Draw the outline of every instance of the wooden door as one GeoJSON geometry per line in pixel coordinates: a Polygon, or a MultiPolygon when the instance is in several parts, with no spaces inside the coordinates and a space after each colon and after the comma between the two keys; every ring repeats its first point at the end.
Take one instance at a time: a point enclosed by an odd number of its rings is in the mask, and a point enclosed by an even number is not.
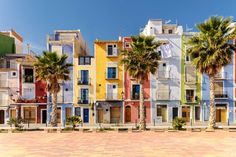
{"type": "Polygon", "coordinates": [[[119,123],[120,119],[120,107],[111,107],[110,112],[111,110],[110,115],[110,119],[111,123],[119,123]]]}
{"type": "Polygon", "coordinates": [[[226,123],[227,121],[226,117],[227,113],[227,110],[225,109],[221,109],[221,121],[222,123],[226,123]]]}
{"type": "Polygon", "coordinates": [[[57,123],[61,123],[61,108],[57,108],[57,123]]]}
{"type": "Polygon", "coordinates": [[[98,109],[98,123],[103,123],[103,109],[98,109]]]}
{"type": "Polygon", "coordinates": [[[0,110],[0,124],[4,124],[4,120],[5,114],[4,110],[0,110]]]}
{"type": "Polygon", "coordinates": [[[126,106],[125,109],[125,122],[131,122],[131,107],[130,106],[126,106]]]}
{"type": "Polygon", "coordinates": [[[16,118],[16,110],[15,109],[11,109],[10,112],[10,118],[16,118]]]}
{"type": "Polygon", "coordinates": [[[186,122],[190,122],[190,107],[186,106],[183,106],[182,109],[182,118],[184,118],[186,122]]]}

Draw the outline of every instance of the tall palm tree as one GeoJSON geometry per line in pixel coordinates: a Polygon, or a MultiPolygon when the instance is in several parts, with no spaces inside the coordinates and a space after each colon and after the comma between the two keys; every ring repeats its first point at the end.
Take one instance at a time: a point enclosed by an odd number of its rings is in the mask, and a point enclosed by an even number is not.
{"type": "Polygon", "coordinates": [[[51,121],[51,125],[53,126],[57,126],[57,94],[60,90],[60,82],[65,81],[70,79],[69,74],[70,73],[69,68],[73,64],[66,63],[67,55],[64,54],[60,56],[55,52],[49,52],[43,51],[43,55],[35,57],[38,59],[34,65],[36,70],[36,76],[37,80],[41,80],[45,82],[46,82],[47,86],[46,85],[47,90],[52,96],[52,104],[51,121]]]}
{"type": "Polygon", "coordinates": [[[123,57],[121,61],[120,62],[125,65],[125,70],[129,72],[129,75],[135,79],[140,85],[140,123],[139,121],[140,130],[145,130],[146,128],[146,124],[144,106],[144,93],[143,84],[145,77],[147,77],[149,73],[155,74],[157,70],[158,66],[158,62],[160,59],[160,57],[156,50],[160,45],[159,43],[154,41],[154,37],[148,36],[132,36],[131,49],[130,51],[126,50],[122,50],[121,54],[123,57]]]}
{"type": "Polygon", "coordinates": [[[232,55],[236,49],[235,44],[228,42],[235,38],[236,32],[234,27],[229,26],[233,23],[231,18],[225,18],[217,16],[213,16],[204,22],[197,25],[197,29],[201,32],[189,39],[188,43],[191,47],[187,51],[191,58],[193,63],[198,71],[203,74],[204,73],[209,76],[210,86],[210,113],[209,120],[208,129],[214,129],[215,127],[216,118],[215,95],[215,75],[220,72],[221,68],[232,62],[232,55]]]}

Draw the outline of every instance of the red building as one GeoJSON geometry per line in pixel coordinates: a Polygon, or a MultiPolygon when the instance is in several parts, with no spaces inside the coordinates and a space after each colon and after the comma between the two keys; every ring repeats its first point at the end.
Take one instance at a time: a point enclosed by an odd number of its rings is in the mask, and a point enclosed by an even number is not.
{"type": "MultiPolygon", "coordinates": [[[[138,123],[140,115],[139,114],[139,106],[140,90],[140,86],[136,81],[136,80],[130,77],[127,71],[124,70],[124,122],[127,123],[138,123]]],[[[151,123],[151,119],[150,115],[151,115],[150,96],[150,77],[149,75],[145,77],[145,78],[143,86],[144,88],[144,99],[145,111],[146,121],[147,123],[151,123]]],[[[129,37],[124,37],[123,40],[123,48],[129,51],[131,48],[130,44],[132,41],[133,40],[129,37]]]]}
{"type": "Polygon", "coordinates": [[[35,70],[33,64],[35,60],[34,56],[27,55],[24,57],[16,60],[18,68],[17,68],[19,76],[18,77],[18,88],[19,90],[17,96],[12,95],[13,98],[14,96],[13,103],[10,104],[10,110],[9,115],[11,118],[20,117],[26,122],[24,123],[46,123],[47,119],[47,101],[46,84],[41,81],[37,81],[35,77],[35,70]]]}

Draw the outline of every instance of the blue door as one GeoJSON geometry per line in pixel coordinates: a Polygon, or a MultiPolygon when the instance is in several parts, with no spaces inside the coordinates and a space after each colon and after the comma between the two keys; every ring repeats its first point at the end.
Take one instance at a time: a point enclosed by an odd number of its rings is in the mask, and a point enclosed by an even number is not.
{"type": "Polygon", "coordinates": [[[88,123],[89,121],[89,109],[85,109],[87,108],[83,109],[83,123],[88,123]]]}

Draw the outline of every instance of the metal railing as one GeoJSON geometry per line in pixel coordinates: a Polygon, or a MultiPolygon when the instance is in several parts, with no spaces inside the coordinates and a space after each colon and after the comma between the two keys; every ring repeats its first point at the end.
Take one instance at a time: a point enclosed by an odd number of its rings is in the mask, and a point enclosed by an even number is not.
{"type": "Polygon", "coordinates": [[[77,84],[80,85],[90,85],[91,82],[91,78],[85,78],[87,79],[82,78],[78,78],[78,80],[77,84]]]}
{"type": "Polygon", "coordinates": [[[78,97],[78,102],[76,103],[81,104],[89,104],[90,100],[89,102],[89,98],[86,98],[78,97]]]}
{"type": "Polygon", "coordinates": [[[228,97],[228,93],[224,91],[215,91],[215,99],[227,99],[228,97]]]}
{"type": "Polygon", "coordinates": [[[140,98],[140,94],[138,93],[134,93],[136,94],[131,93],[131,100],[139,100],[140,98]]]}
{"type": "Polygon", "coordinates": [[[215,75],[215,79],[226,79],[227,77],[227,73],[225,72],[221,72],[219,73],[218,73],[215,75]]]}
{"type": "Polygon", "coordinates": [[[198,96],[189,96],[187,95],[185,96],[186,102],[191,103],[192,103],[196,102],[198,98],[196,97],[198,96]]]}
{"type": "Polygon", "coordinates": [[[106,100],[117,100],[118,98],[118,94],[112,93],[106,93],[106,100]]]}

